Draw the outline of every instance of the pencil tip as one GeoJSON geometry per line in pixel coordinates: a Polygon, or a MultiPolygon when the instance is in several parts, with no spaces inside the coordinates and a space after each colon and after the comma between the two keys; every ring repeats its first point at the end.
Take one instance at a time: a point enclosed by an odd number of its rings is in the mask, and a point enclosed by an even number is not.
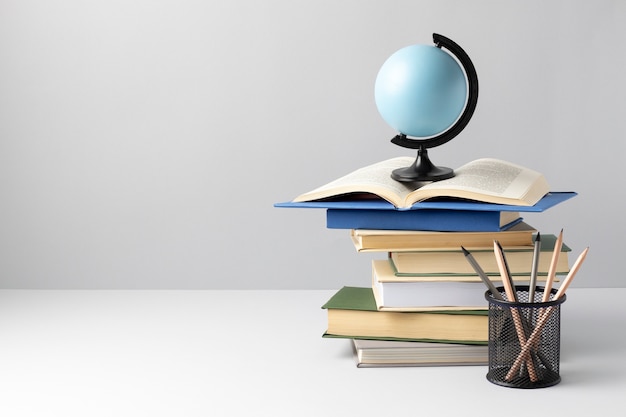
{"type": "Polygon", "coordinates": [[[464,254],[467,255],[470,253],[462,246],[461,247],[461,248],[464,254]]]}

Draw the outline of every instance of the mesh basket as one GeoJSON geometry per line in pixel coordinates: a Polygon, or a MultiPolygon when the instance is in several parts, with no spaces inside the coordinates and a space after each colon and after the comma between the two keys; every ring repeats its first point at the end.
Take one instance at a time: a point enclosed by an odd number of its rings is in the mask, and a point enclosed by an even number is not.
{"type": "Polygon", "coordinates": [[[540,388],[552,386],[560,382],[559,368],[560,360],[560,306],[567,299],[564,295],[557,300],[552,299],[557,291],[552,289],[549,302],[542,302],[544,287],[536,287],[534,300],[529,300],[529,286],[518,286],[516,290],[517,302],[509,301],[503,287],[497,288],[503,300],[497,300],[489,290],[484,295],[489,304],[489,370],[486,379],[495,384],[515,388],[540,388]]]}

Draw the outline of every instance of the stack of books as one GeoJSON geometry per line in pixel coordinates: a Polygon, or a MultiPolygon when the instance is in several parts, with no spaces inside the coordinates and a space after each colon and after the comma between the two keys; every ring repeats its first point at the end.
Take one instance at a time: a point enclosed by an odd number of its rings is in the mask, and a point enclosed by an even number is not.
{"type": "MultiPolygon", "coordinates": [[[[357,252],[379,252],[381,256],[371,262],[371,276],[362,287],[341,287],[322,307],[327,311],[328,325],[323,337],[351,339],[358,367],[401,366],[483,365],[488,361],[488,304],[484,295],[487,288],[466,258],[464,250],[469,251],[496,286],[502,285],[494,251],[494,240],[502,246],[510,273],[516,285],[528,285],[538,230],[523,220],[522,212],[541,212],[576,195],[572,192],[551,192],[543,174],[502,160],[479,159],[457,169],[453,178],[426,184],[402,184],[390,178],[392,169],[410,164],[410,158],[396,158],[360,169],[285,203],[277,203],[276,207],[317,207],[326,209],[327,228],[349,229],[349,236],[357,252]]],[[[538,285],[547,278],[556,240],[556,235],[541,233],[541,246],[537,273],[538,285]]],[[[569,246],[562,244],[555,272],[557,277],[569,272],[569,246]]]]}

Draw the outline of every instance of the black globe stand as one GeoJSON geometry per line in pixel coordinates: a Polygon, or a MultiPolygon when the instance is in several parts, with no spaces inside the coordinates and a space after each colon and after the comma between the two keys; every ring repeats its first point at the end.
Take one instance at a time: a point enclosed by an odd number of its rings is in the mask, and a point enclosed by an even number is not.
{"type": "Polygon", "coordinates": [[[453,169],[446,167],[437,167],[429,160],[427,149],[424,147],[420,147],[417,152],[417,157],[414,163],[409,167],[394,169],[391,175],[394,180],[401,182],[428,181],[437,181],[450,178],[455,175],[453,169]]]}
{"type": "Polygon", "coordinates": [[[472,116],[476,107],[478,96],[478,77],[474,66],[470,58],[460,46],[450,39],[435,33],[432,38],[437,47],[445,47],[456,57],[461,64],[467,77],[468,85],[468,96],[466,106],[458,120],[448,129],[436,136],[428,138],[418,139],[409,138],[404,134],[398,134],[390,141],[399,146],[412,149],[418,149],[416,160],[411,166],[397,169],[392,172],[391,177],[395,180],[401,182],[436,181],[450,178],[455,175],[452,169],[445,167],[438,167],[433,164],[428,157],[427,148],[432,148],[443,144],[454,138],[465,128],[472,116]]]}

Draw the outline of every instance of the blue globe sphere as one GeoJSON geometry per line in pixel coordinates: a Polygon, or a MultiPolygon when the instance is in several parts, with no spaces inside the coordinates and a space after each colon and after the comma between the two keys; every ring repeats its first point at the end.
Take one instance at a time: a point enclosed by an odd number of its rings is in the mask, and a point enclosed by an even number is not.
{"type": "Polygon", "coordinates": [[[384,63],[380,69],[375,82],[375,101],[379,112],[384,120],[397,131],[408,136],[422,138],[435,136],[445,131],[454,124],[461,114],[465,106],[467,97],[467,83],[463,69],[453,57],[438,47],[418,44],[405,47],[392,54],[384,63]]]}

